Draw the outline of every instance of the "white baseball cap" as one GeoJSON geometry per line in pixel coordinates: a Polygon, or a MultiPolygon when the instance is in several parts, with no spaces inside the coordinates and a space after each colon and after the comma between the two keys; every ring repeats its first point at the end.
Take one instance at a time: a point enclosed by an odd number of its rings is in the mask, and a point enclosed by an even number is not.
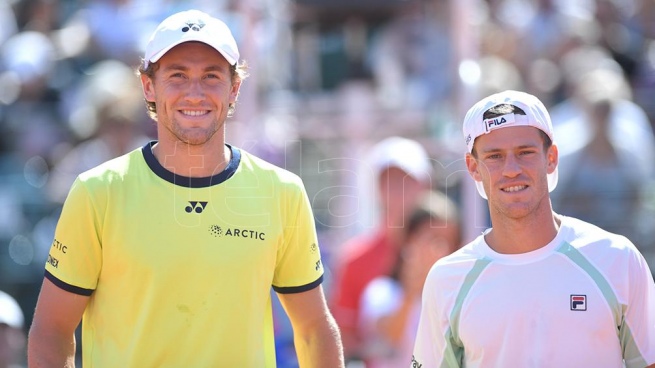
{"type": "Polygon", "coordinates": [[[375,173],[378,174],[390,167],[397,167],[418,181],[427,183],[430,180],[432,167],[427,152],[421,144],[411,139],[395,136],[386,138],[375,145],[371,152],[371,162],[375,173]]]}
{"type": "Polygon", "coordinates": [[[167,52],[174,47],[182,43],[192,41],[196,41],[204,43],[214,48],[228,61],[230,65],[235,65],[239,59],[239,53],[236,42],[230,30],[224,22],[205,13],[197,10],[187,10],[171,15],[160,23],[150,38],[146,46],[144,59],[145,67],[150,63],[156,62],[167,52]]]}
{"type": "Polygon", "coordinates": [[[20,307],[14,298],[8,294],[0,290],[0,324],[5,324],[11,327],[19,329],[23,327],[24,319],[23,313],[20,307]]]}
{"type": "MultiPolygon", "coordinates": [[[[476,138],[497,129],[515,126],[531,126],[539,129],[546,133],[553,143],[555,143],[552,124],[548,111],[540,100],[536,97],[527,93],[513,90],[507,90],[502,92],[491,95],[481,100],[468,110],[464,120],[463,131],[468,153],[472,152],[473,146],[476,138]],[[526,115],[516,114],[512,113],[485,120],[483,117],[484,113],[491,108],[503,104],[507,104],[515,106],[523,110],[526,115]]],[[[558,179],[558,170],[556,167],[553,172],[547,176],[549,192],[552,192],[557,185],[558,179]]],[[[483,198],[487,199],[482,182],[476,181],[475,183],[479,193],[483,198]]]]}

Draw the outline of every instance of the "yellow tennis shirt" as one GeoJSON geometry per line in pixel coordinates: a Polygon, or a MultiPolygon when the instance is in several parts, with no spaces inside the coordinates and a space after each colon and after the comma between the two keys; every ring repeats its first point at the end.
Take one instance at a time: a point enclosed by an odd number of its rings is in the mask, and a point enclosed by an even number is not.
{"type": "Polygon", "coordinates": [[[271,287],[279,293],[297,293],[317,287],[322,281],[323,270],[312,213],[304,187],[299,177],[234,147],[230,147],[232,154],[228,167],[216,176],[190,179],[165,170],[154,157],[151,147],[157,142],[150,142],[142,148],[110,161],[80,175],[75,182],[64,205],[46,265],[46,277],[64,290],[90,297],[83,319],[82,331],[83,365],[90,367],[275,367],[275,356],[270,291],[271,287]]]}

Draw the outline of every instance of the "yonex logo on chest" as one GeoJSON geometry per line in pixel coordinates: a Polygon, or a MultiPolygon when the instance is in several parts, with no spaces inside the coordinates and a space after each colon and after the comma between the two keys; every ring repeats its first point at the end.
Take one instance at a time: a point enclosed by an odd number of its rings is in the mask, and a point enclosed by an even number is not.
{"type": "Polygon", "coordinates": [[[208,203],[207,201],[188,201],[189,205],[185,207],[185,212],[190,213],[194,212],[199,214],[203,212],[206,207],[208,203]]]}

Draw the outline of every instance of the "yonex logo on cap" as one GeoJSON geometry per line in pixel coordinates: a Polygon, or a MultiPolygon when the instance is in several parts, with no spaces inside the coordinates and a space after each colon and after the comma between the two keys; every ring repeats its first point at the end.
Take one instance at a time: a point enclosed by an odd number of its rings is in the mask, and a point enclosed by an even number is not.
{"type": "Polygon", "coordinates": [[[199,22],[186,22],[187,26],[182,28],[182,32],[188,32],[189,30],[200,31],[205,25],[205,23],[201,21],[197,21],[199,22]]]}
{"type": "Polygon", "coordinates": [[[184,42],[188,42],[193,41],[205,43],[213,48],[226,58],[230,65],[236,65],[239,59],[239,54],[236,42],[229,28],[224,22],[205,13],[197,10],[188,10],[171,15],[159,24],[147,43],[144,58],[144,68],[147,68],[150,63],[156,63],[165,54],[174,47],[184,42]]]}

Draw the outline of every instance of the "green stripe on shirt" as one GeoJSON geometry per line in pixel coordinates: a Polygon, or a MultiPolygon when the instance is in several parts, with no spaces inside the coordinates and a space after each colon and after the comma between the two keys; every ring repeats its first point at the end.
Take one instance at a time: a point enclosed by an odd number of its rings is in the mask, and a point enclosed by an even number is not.
{"type": "Polygon", "coordinates": [[[460,367],[462,361],[464,350],[459,335],[459,322],[462,306],[472,287],[475,282],[479,277],[484,269],[493,261],[489,257],[477,260],[466,276],[455,301],[450,318],[451,324],[446,334],[445,339],[447,345],[444,354],[444,359],[440,367],[446,368],[455,367],[460,367]]]}

